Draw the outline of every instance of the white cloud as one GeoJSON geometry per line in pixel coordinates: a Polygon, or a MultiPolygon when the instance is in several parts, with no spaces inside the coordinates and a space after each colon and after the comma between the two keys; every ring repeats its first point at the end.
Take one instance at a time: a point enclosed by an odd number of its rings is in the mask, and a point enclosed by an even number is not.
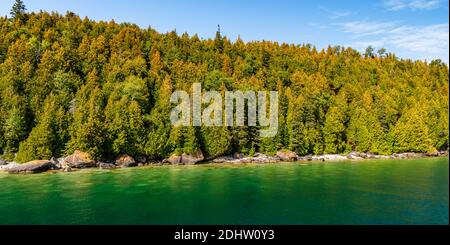
{"type": "Polygon", "coordinates": [[[449,23],[445,24],[438,24],[419,27],[406,26],[402,26],[394,29],[389,32],[388,36],[389,38],[389,42],[398,47],[409,50],[415,52],[427,53],[434,54],[441,54],[445,52],[448,54],[449,38],[449,23]]]}
{"type": "Polygon", "coordinates": [[[320,9],[330,15],[328,17],[331,19],[336,19],[344,17],[347,17],[353,14],[353,12],[347,11],[345,11],[331,10],[323,6],[319,6],[319,10],[320,9]]]}
{"type": "Polygon", "coordinates": [[[354,40],[349,46],[362,50],[369,45],[378,48],[384,47],[394,51],[398,54],[405,54],[408,58],[415,57],[421,59],[425,59],[429,60],[439,58],[448,63],[449,57],[449,23],[418,26],[400,25],[394,22],[382,22],[354,21],[356,22],[337,23],[341,31],[351,34],[354,40]]]}
{"type": "Polygon", "coordinates": [[[392,28],[395,26],[395,22],[379,22],[359,21],[351,21],[353,22],[349,22],[337,23],[335,24],[341,27],[341,31],[353,34],[355,37],[359,37],[371,35],[381,34],[385,33],[388,29],[392,28]]]}
{"type": "Polygon", "coordinates": [[[360,41],[356,41],[348,45],[349,46],[355,49],[359,50],[363,50],[369,46],[380,48],[385,46],[385,40],[381,39],[377,40],[360,41]]]}
{"type": "Polygon", "coordinates": [[[405,9],[418,10],[429,10],[433,9],[438,8],[443,1],[441,0],[384,0],[384,4],[388,9],[392,11],[396,11],[405,9]]]}
{"type": "Polygon", "coordinates": [[[313,27],[323,29],[327,29],[328,27],[329,26],[316,22],[309,22],[308,25],[313,27]]]}

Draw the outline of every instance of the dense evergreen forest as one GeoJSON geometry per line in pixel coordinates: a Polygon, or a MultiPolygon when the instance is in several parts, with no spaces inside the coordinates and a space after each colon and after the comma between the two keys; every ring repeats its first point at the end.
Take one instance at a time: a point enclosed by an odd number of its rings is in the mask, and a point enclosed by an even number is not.
{"type": "Polygon", "coordinates": [[[201,150],[206,157],[215,157],[239,152],[246,154],[257,152],[272,154],[281,149],[293,150],[300,155],[357,151],[384,154],[399,152],[426,152],[449,149],[449,76],[448,65],[438,60],[429,62],[401,59],[383,49],[377,52],[370,48],[361,53],[351,48],[332,46],[320,51],[310,44],[297,45],[265,41],[243,42],[240,38],[232,42],[218,31],[215,39],[201,39],[197,35],[179,34],[175,31],[163,34],[151,28],[144,29],[130,23],[96,22],[69,12],[64,15],[56,13],[27,13],[21,1],[17,1],[9,17],[0,17],[0,153],[19,162],[63,156],[77,150],[88,152],[96,159],[109,159],[125,153],[135,157],[145,156],[149,159],[163,159],[174,153],[190,153],[201,150]],[[279,94],[279,131],[275,138],[259,138],[258,127],[172,127],[169,116],[173,105],[169,101],[172,91],[182,89],[191,92],[191,84],[201,82],[203,90],[277,90],[279,94]]]}

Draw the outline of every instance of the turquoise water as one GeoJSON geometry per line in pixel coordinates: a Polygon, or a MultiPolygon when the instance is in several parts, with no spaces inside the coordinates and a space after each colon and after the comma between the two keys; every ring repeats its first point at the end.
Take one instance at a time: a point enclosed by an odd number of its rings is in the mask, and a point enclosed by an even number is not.
{"type": "Polygon", "coordinates": [[[448,158],[429,158],[417,160],[373,160],[354,162],[299,164],[290,163],[259,165],[235,165],[169,166],[107,170],[85,170],[68,173],[48,173],[32,175],[18,175],[0,174],[0,224],[449,224],[449,169],[448,158]]]}

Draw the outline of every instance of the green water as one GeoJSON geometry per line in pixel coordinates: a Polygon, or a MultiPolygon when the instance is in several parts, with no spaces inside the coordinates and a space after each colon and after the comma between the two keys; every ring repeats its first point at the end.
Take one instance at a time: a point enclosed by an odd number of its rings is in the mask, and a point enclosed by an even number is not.
{"type": "Polygon", "coordinates": [[[0,174],[0,224],[449,224],[449,170],[448,157],[416,160],[375,160],[355,162],[301,164],[291,163],[261,165],[183,166],[170,166],[109,170],[86,170],[69,173],[48,173],[33,175],[18,175],[0,174]]]}

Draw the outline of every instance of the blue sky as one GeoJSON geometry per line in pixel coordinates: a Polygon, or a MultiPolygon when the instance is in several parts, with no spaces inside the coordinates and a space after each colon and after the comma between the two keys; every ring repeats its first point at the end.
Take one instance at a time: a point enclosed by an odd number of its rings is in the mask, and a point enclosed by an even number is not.
{"type": "MultiPolygon", "coordinates": [[[[117,22],[132,22],[144,27],[150,26],[161,32],[167,32],[176,29],[178,33],[198,34],[202,38],[213,37],[219,23],[223,34],[234,40],[239,36],[245,41],[258,40],[268,40],[298,44],[311,43],[320,49],[330,45],[350,46],[363,51],[369,44],[377,48],[384,47],[390,52],[395,52],[399,57],[417,59],[441,59],[448,64],[449,58],[449,29],[448,0],[339,0],[292,1],[284,0],[273,1],[257,0],[162,0],[158,1],[130,0],[125,1],[113,0],[60,0],[24,0],[29,12],[43,10],[64,13],[69,9],[82,17],[86,16],[96,20],[108,20],[113,19],[117,22]]],[[[8,15],[14,0],[0,0],[0,15],[8,15]]]]}

